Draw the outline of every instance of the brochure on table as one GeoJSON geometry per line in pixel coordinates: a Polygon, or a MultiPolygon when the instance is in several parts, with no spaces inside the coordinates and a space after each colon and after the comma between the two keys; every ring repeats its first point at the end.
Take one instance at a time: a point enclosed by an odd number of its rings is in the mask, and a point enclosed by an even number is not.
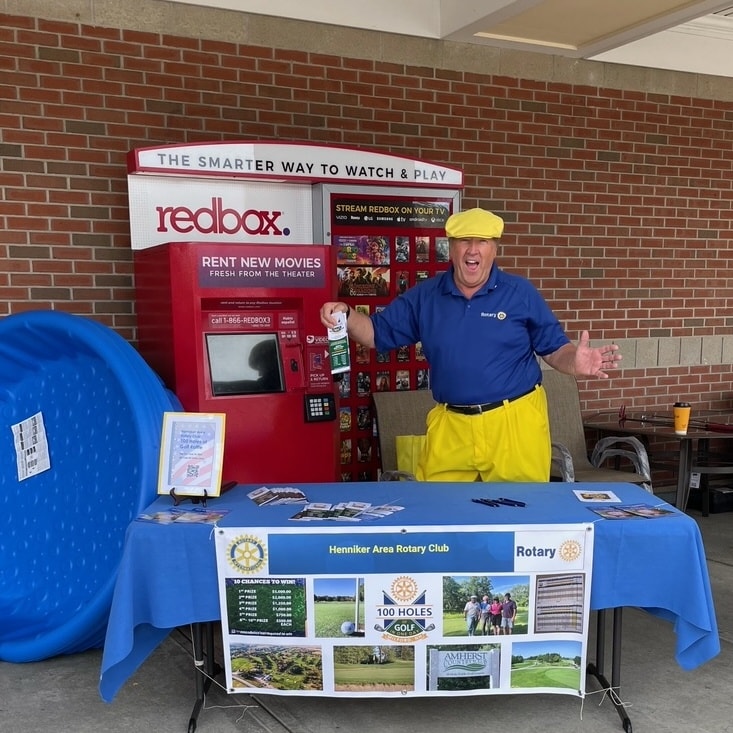
{"type": "Polygon", "coordinates": [[[593,524],[429,527],[384,527],[318,520],[286,528],[216,527],[215,534],[227,690],[231,693],[364,697],[485,694],[554,693],[584,697],[593,549],[593,524]],[[481,620],[471,636],[467,618],[474,596],[513,601],[518,608],[511,633],[497,633],[489,618],[486,634],[481,620]]]}

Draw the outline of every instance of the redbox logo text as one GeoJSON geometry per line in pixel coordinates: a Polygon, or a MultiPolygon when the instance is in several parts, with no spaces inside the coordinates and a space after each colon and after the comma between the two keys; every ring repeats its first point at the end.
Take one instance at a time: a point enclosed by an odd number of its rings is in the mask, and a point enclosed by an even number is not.
{"type": "Polygon", "coordinates": [[[203,207],[193,210],[184,206],[156,207],[158,220],[157,231],[162,232],[174,231],[180,233],[188,233],[194,230],[202,234],[236,234],[242,231],[249,235],[264,235],[287,236],[291,233],[288,227],[279,228],[277,221],[283,212],[249,209],[241,212],[231,208],[224,208],[221,197],[212,197],[210,207],[203,207]]]}

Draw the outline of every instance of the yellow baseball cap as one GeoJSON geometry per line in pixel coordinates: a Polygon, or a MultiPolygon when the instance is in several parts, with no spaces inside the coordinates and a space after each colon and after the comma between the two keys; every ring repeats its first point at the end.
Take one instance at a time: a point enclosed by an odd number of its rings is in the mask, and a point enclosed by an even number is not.
{"type": "Polygon", "coordinates": [[[446,235],[450,238],[467,239],[471,238],[486,239],[499,239],[503,233],[504,221],[498,216],[480,208],[474,208],[451,215],[446,221],[445,227],[446,235]]]}

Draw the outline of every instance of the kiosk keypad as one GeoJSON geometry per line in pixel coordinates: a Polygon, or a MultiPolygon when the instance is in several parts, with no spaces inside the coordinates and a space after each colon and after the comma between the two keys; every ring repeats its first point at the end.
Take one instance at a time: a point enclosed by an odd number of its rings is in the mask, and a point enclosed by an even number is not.
{"type": "Polygon", "coordinates": [[[316,422],[336,420],[336,408],[334,395],[330,393],[324,394],[314,394],[306,395],[304,404],[305,410],[305,418],[306,422],[316,422]]]}

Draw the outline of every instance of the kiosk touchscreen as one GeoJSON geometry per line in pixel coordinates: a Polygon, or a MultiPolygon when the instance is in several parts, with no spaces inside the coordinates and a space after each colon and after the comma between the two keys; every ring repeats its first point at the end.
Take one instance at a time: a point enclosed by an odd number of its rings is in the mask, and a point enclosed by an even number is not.
{"type": "Polygon", "coordinates": [[[339,423],[336,402],[337,390],[330,371],[326,331],[320,322],[319,311],[323,302],[334,299],[336,289],[332,247],[316,245],[290,246],[188,243],[167,243],[135,252],[136,287],[140,352],[180,400],[186,411],[226,413],[223,477],[224,483],[329,482],[338,480],[339,423]]]}
{"type": "Polygon", "coordinates": [[[282,369],[282,361],[276,333],[231,333],[225,334],[205,333],[208,366],[212,397],[278,393],[285,391],[282,369]]]}

